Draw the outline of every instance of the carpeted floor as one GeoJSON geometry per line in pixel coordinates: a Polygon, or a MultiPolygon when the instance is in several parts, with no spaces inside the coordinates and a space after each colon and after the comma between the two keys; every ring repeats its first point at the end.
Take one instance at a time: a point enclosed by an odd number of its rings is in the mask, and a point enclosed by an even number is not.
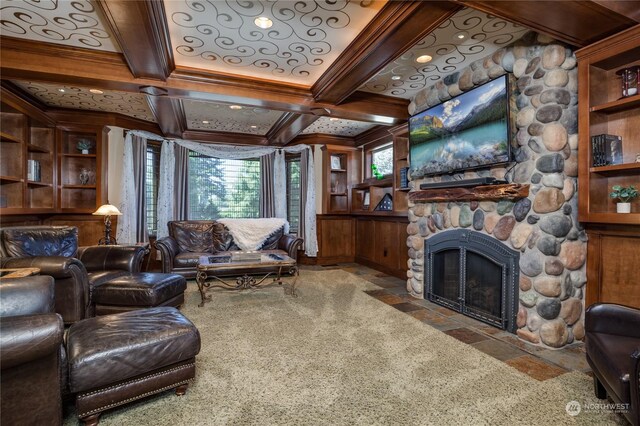
{"type": "MultiPolygon", "coordinates": [[[[512,425],[615,424],[621,419],[600,409],[570,417],[565,410],[566,404],[574,399],[584,405],[600,403],[593,395],[591,378],[581,373],[574,372],[540,382],[477,350],[365,294],[362,290],[378,288],[373,284],[342,270],[315,271],[303,270],[298,282],[298,299],[285,296],[281,288],[274,286],[259,291],[239,293],[215,290],[214,299],[203,308],[198,308],[199,296],[194,282],[190,282],[184,312],[199,328],[203,347],[197,359],[197,378],[184,397],[178,397],[169,392],[108,412],[101,417],[100,425],[216,425],[221,424],[244,425],[450,425],[512,425]]],[[[75,415],[69,412],[65,424],[77,424],[75,415]]]]}

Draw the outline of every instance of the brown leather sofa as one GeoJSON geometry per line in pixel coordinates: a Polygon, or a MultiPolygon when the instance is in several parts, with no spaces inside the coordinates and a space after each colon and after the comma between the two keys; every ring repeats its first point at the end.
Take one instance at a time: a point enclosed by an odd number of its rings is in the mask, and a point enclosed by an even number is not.
{"type": "Polygon", "coordinates": [[[95,246],[78,248],[78,228],[69,226],[33,226],[29,227],[8,227],[0,229],[0,267],[8,268],[38,267],[42,275],[52,276],[55,280],[55,309],[62,317],[66,324],[71,324],[85,318],[93,316],[93,307],[91,303],[91,291],[96,286],[128,273],[139,272],[145,252],[144,248],[135,246],[95,246]]]}
{"type": "Polygon", "coordinates": [[[640,310],[630,307],[613,304],[593,304],[585,311],[585,344],[587,360],[593,371],[595,393],[598,398],[604,399],[608,396],[617,404],[625,404],[629,405],[622,413],[632,425],[636,426],[640,425],[640,310]]]}
{"type": "MultiPolygon", "coordinates": [[[[162,270],[166,273],[177,273],[189,278],[194,278],[196,274],[196,269],[200,256],[208,256],[222,252],[240,250],[234,241],[232,236],[224,225],[216,221],[169,221],[168,226],[169,236],[156,241],[156,247],[160,251],[162,259],[162,270]]],[[[268,238],[259,250],[274,250],[282,252],[292,258],[297,260],[297,253],[304,241],[296,236],[284,233],[284,229],[281,229],[268,238]]]]}
{"type": "Polygon", "coordinates": [[[1,394],[0,423],[4,425],[59,425],[62,421],[62,401],[61,390],[63,386],[63,338],[64,328],[62,318],[54,312],[54,279],[48,276],[34,276],[32,277],[0,280],[0,351],[1,377],[0,390],[1,394]]]}

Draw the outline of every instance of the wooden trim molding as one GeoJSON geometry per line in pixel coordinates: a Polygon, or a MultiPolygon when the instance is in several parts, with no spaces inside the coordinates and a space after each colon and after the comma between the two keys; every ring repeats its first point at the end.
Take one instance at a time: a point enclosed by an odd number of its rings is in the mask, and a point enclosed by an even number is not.
{"type": "Polygon", "coordinates": [[[366,82],[391,61],[406,51],[431,32],[443,21],[462,7],[447,1],[389,1],[375,17],[311,88],[316,101],[339,104],[366,82]]]}
{"type": "Polygon", "coordinates": [[[305,144],[332,145],[343,147],[347,147],[351,148],[355,147],[355,144],[353,138],[347,137],[323,134],[304,134],[296,137],[293,141],[296,144],[304,143],[305,144]]]}
{"type": "Polygon", "coordinates": [[[249,134],[244,134],[225,132],[209,132],[203,131],[185,130],[182,135],[183,139],[203,142],[208,143],[216,143],[240,145],[268,145],[268,141],[264,136],[249,134]]]}
{"type": "Polygon", "coordinates": [[[164,136],[180,138],[187,127],[185,115],[180,99],[170,98],[166,96],[162,96],[147,95],[147,101],[156,121],[161,129],[164,136]]]}
{"type": "Polygon", "coordinates": [[[150,1],[108,0],[97,0],[97,4],[106,18],[116,39],[122,50],[126,61],[134,77],[142,77],[165,81],[169,76],[175,67],[171,47],[165,12],[162,2],[150,1]]]}
{"type": "Polygon", "coordinates": [[[55,121],[45,113],[44,108],[39,101],[35,101],[12,83],[5,81],[1,81],[0,95],[2,102],[8,104],[13,108],[35,119],[42,124],[49,127],[55,127],[55,121]]]}

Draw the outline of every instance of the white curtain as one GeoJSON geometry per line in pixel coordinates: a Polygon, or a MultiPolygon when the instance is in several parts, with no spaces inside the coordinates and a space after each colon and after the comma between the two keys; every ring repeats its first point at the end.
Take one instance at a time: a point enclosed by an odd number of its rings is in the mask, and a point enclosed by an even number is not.
{"type": "Polygon", "coordinates": [[[162,144],[161,149],[159,182],[157,200],[157,238],[159,239],[168,236],[168,222],[174,219],[174,201],[175,165],[175,150],[173,141],[165,140],[162,144]]]}
{"type": "Polygon", "coordinates": [[[299,153],[307,149],[309,153],[309,160],[307,182],[307,197],[305,218],[299,218],[305,221],[305,233],[304,237],[305,255],[312,257],[317,256],[318,248],[316,230],[315,199],[315,177],[313,163],[313,150],[307,145],[298,145],[283,148],[252,146],[238,146],[215,144],[208,144],[185,140],[177,139],[171,141],[165,139],[162,145],[160,164],[160,181],[158,191],[158,239],[168,235],[167,222],[173,220],[173,215],[175,163],[174,143],[206,156],[225,159],[243,159],[256,158],[276,152],[274,166],[274,178],[276,217],[287,218],[286,192],[286,178],[285,153],[299,153]]]}
{"type": "Polygon", "coordinates": [[[135,182],[133,160],[133,150],[132,133],[128,132],[125,137],[123,159],[123,174],[121,182],[121,203],[118,207],[122,215],[118,217],[118,221],[116,235],[116,239],[119,244],[134,244],[137,242],[136,229],[136,213],[138,209],[135,188],[135,182]]]}

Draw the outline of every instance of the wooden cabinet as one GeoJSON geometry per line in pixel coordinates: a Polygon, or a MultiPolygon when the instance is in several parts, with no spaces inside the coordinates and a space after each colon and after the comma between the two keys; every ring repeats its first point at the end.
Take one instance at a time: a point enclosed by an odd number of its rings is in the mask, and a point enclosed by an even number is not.
{"type": "Polygon", "coordinates": [[[408,187],[409,153],[408,126],[406,124],[393,130],[394,144],[394,165],[393,188],[393,198],[394,200],[393,211],[397,213],[407,212],[408,208],[408,192],[410,188],[408,187]]]}
{"type": "Polygon", "coordinates": [[[102,141],[102,126],[70,125],[58,125],[41,111],[26,102],[3,87],[0,108],[0,185],[0,215],[13,215],[61,213],[91,213],[104,202],[106,177],[103,178],[106,155],[105,145],[102,141]],[[88,154],[83,154],[77,148],[77,143],[81,140],[89,141],[92,146],[88,154]]]}
{"type": "Polygon", "coordinates": [[[356,227],[356,249],[355,260],[358,262],[402,279],[406,278],[408,251],[406,244],[406,228],[408,223],[406,217],[382,217],[358,216],[356,227]]]}
{"type": "Polygon", "coordinates": [[[323,155],[323,213],[328,214],[348,214],[350,210],[350,187],[360,180],[360,151],[353,148],[326,145],[322,147],[323,155]]]}
{"type": "Polygon", "coordinates": [[[355,221],[352,217],[343,215],[317,215],[317,228],[319,252],[317,259],[317,263],[323,265],[344,262],[353,262],[354,258],[355,240],[355,221]]]}
{"type": "Polygon", "coordinates": [[[633,185],[640,186],[640,162],[636,162],[640,151],[640,93],[622,98],[622,86],[618,71],[631,66],[640,66],[640,25],[577,51],[579,91],[579,185],[580,189],[579,208],[579,220],[583,222],[618,224],[633,224],[640,225],[640,199],[635,199],[631,204],[631,214],[616,213],[615,201],[610,198],[609,194],[614,185],[633,185]],[[592,137],[605,134],[622,137],[622,164],[594,166],[593,161],[592,137]]]}

